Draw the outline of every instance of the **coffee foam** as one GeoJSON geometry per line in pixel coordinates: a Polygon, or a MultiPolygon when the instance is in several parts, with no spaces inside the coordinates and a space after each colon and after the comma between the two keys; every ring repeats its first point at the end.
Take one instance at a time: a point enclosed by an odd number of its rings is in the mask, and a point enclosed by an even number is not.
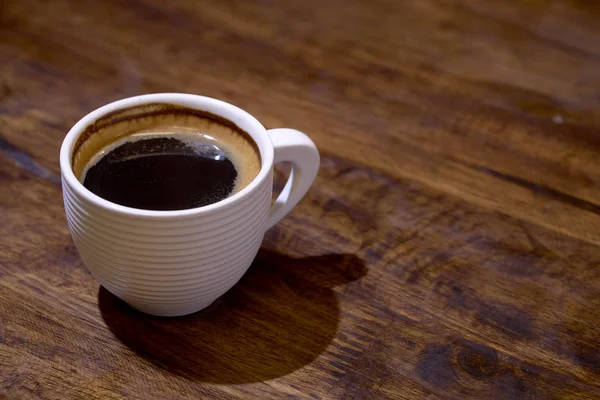
{"type": "Polygon", "coordinates": [[[234,165],[238,174],[232,195],[246,186],[258,175],[261,163],[259,150],[250,135],[238,127],[232,122],[221,117],[202,111],[166,104],[150,104],[121,110],[103,117],[87,127],[76,142],[72,158],[72,167],[76,177],[83,183],[87,170],[113,149],[127,142],[147,139],[153,137],[173,137],[186,142],[192,147],[200,141],[210,145],[214,145],[224,152],[234,165]]]}

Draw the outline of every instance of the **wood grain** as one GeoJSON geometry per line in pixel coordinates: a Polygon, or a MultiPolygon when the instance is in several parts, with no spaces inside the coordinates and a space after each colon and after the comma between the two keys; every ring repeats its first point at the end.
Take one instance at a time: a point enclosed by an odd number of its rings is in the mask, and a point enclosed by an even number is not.
{"type": "Polygon", "coordinates": [[[9,0],[0,3],[0,375],[0,396],[10,399],[137,398],[462,399],[466,398],[563,399],[600,399],[600,78],[600,9],[595,2],[580,0],[497,0],[341,1],[180,1],[168,3],[153,0],[57,1],[9,0]],[[308,132],[322,152],[323,166],[313,188],[291,215],[267,233],[261,252],[243,280],[207,310],[184,318],[160,319],[137,313],[100,287],[83,266],[71,241],[63,212],[58,152],[63,136],[78,118],[104,103],[131,95],[165,91],[190,92],[220,98],[249,110],[268,127],[292,127],[308,132]]]}

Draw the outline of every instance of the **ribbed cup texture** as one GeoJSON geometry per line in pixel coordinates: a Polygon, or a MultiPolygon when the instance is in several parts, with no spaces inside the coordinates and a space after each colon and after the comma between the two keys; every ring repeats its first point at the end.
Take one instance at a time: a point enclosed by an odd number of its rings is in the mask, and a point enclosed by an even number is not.
{"type": "Polygon", "coordinates": [[[184,315],[204,308],[232,287],[244,274],[254,259],[262,241],[271,204],[272,174],[250,192],[234,201],[206,212],[201,207],[190,215],[165,218],[130,215],[112,210],[91,202],[81,196],[63,179],[63,195],[68,224],[77,249],[85,265],[106,289],[141,311],[155,315],[170,316],[184,315]]]}

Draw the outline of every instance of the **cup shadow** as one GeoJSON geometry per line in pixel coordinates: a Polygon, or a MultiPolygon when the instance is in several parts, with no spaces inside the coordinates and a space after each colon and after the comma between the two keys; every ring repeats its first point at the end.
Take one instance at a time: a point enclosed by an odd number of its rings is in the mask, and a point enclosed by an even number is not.
{"type": "Polygon", "coordinates": [[[361,278],[367,271],[363,261],[353,254],[334,254],[296,259],[268,250],[261,250],[250,268],[237,285],[207,308],[192,315],[176,318],[153,317],[137,311],[101,287],[98,296],[100,312],[108,327],[118,339],[148,361],[168,371],[196,381],[227,384],[259,382],[286,375],[308,364],[325,350],[337,332],[339,320],[339,305],[333,287],[361,278]]]}

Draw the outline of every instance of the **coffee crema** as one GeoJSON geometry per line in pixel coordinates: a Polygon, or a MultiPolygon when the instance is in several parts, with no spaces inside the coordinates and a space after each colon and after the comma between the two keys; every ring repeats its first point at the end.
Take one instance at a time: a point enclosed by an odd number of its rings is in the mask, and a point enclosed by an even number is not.
{"type": "Polygon", "coordinates": [[[109,201],[129,207],[152,210],[177,210],[195,208],[214,203],[226,198],[247,186],[258,174],[261,163],[259,151],[251,136],[228,120],[206,112],[168,104],[152,104],[117,111],[100,119],[86,129],[75,145],[72,160],[74,173],[87,189],[109,201]]]}

